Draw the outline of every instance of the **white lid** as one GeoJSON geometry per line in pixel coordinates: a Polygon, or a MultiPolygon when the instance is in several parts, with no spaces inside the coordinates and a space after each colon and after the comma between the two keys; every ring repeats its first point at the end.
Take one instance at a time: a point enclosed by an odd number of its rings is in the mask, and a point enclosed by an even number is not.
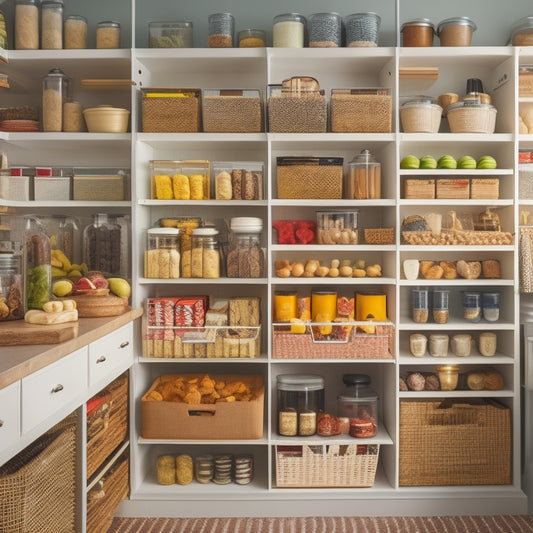
{"type": "Polygon", "coordinates": [[[193,235],[206,236],[211,236],[218,235],[219,231],[214,228],[210,228],[209,227],[205,228],[194,228],[192,233],[193,235]]]}
{"type": "Polygon", "coordinates": [[[172,236],[176,236],[178,235],[180,230],[178,228],[168,227],[161,228],[157,227],[159,228],[149,228],[147,231],[148,235],[159,235],[172,236]]]}
{"type": "Polygon", "coordinates": [[[241,233],[248,232],[260,232],[263,227],[263,222],[261,218],[253,217],[233,217],[230,222],[230,227],[233,232],[241,233]]]}
{"type": "Polygon", "coordinates": [[[277,376],[277,386],[278,390],[297,391],[307,391],[320,390],[324,389],[324,379],[322,376],[311,374],[282,374],[277,376]]]}

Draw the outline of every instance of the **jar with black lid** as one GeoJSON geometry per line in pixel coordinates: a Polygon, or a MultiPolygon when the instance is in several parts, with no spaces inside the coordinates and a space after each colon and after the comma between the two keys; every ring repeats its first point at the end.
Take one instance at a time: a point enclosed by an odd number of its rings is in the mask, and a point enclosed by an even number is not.
{"type": "Polygon", "coordinates": [[[343,381],[345,388],[345,392],[337,397],[337,408],[339,417],[347,417],[350,421],[350,435],[359,438],[367,438],[376,436],[378,429],[378,395],[371,386],[371,378],[365,374],[343,374],[343,381]]]}
{"type": "Polygon", "coordinates": [[[324,412],[324,378],[318,375],[310,374],[282,374],[277,376],[278,427],[278,434],[284,436],[310,436],[316,433],[318,415],[324,412]]]}

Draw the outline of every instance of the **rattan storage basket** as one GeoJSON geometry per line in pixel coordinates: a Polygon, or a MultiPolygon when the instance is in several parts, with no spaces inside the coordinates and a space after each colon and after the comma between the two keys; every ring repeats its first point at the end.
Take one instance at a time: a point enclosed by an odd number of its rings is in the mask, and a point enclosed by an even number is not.
{"type": "Polygon", "coordinates": [[[394,244],[394,228],[364,228],[364,239],[366,244],[374,244],[379,245],[390,244],[394,244]]]}
{"type": "Polygon", "coordinates": [[[328,445],[276,446],[276,487],[370,487],[374,484],[379,455],[379,445],[328,445]]]}
{"type": "Polygon", "coordinates": [[[470,199],[499,199],[499,178],[472,178],[471,182],[470,199]]]}
{"type": "Polygon", "coordinates": [[[404,199],[435,199],[435,179],[404,179],[404,199]]]}
{"type": "Polygon", "coordinates": [[[511,417],[509,408],[492,400],[477,399],[469,400],[458,400],[456,404],[450,400],[414,400],[400,400],[399,482],[400,486],[409,486],[511,484],[511,417]]]}
{"type": "Polygon", "coordinates": [[[77,419],[76,415],[71,415],[35,441],[0,468],[0,531],[12,533],[40,532],[71,533],[76,530],[76,447],[77,419]]]}
{"type": "Polygon", "coordinates": [[[489,104],[474,104],[468,100],[449,105],[446,109],[449,128],[452,133],[492,133],[495,131],[496,117],[497,112],[496,108],[489,104]]]}

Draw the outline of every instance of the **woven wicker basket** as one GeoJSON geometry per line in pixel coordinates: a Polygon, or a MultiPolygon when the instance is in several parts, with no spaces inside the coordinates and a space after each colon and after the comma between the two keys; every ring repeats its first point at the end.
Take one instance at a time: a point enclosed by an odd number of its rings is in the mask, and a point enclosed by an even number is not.
{"type": "Polygon", "coordinates": [[[404,184],[404,199],[435,199],[435,179],[405,179],[404,184]]]}
{"type": "Polygon", "coordinates": [[[90,437],[87,443],[87,478],[91,476],[123,440],[127,437],[128,421],[128,374],[123,374],[105,388],[107,409],[103,411],[96,409],[93,414],[87,417],[87,430],[90,437]],[[93,429],[97,424],[99,430],[93,434],[93,429]]]}
{"type": "Polygon", "coordinates": [[[470,181],[468,178],[456,179],[450,179],[440,178],[436,180],[436,199],[468,199],[470,194],[470,181]]]}
{"type": "Polygon", "coordinates": [[[355,445],[276,446],[276,486],[281,487],[369,487],[373,486],[379,457],[379,445],[359,445],[355,445]]]}
{"type": "Polygon", "coordinates": [[[460,403],[444,402],[436,400],[400,400],[399,482],[401,486],[412,486],[506,484],[511,484],[511,422],[510,409],[491,400],[473,400],[467,403],[462,399],[460,403]]]}
{"type": "Polygon", "coordinates": [[[124,455],[111,468],[89,493],[87,499],[87,533],[100,533],[108,531],[113,519],[113,513],[123,499],[128,498],[129,488],[129,461],[124,455]]]}
{"type": "Polygon", "coordinates": [[[76,530],[75,524],[76,510],[76,415],[72,415],[51,429],[0,468],[0,531],[8,533],[42,532],[71,533],[76,530]]]}
{"type": "Polygon", "coordinates": [[[514,241],[513,235],[509,232],[491,231],[476,231],[466,230],[464,231],[443,231],[439,234],[434,234],[430,231],[402,231],[402,240],[405,244],[416,245],[511,245],[514,241]]]}
{"type": "Polygon", "coordinates": [[[274,329],[272,347],[272,357],[278,359],[393,359],[392,346],[394,330],[393,325],[375,325],[375,334],[359,333],[354,326],[347,339],[341,342],[323,341],[316,340],[313,335],[313,328],[307,327],[305,333],[297,334],[274,329]]]}
{"type": "Polygon", "coordinates": [[[325,133],[327,130],[327,104],[325,96],[321,95],[316,95],[309,97],[279,96],[271,96],[268,100],[268,128],[269,132],[282,133],[325,133]]]}
{"type": "Polygon", "coordinates": [[[388,244],[394,244],[394,228],[364,228],[364,238],[366,244],[375,244],[379,245],[388,244]]]}
{"type": "Polygon", "coordinates": [[[470,199],[499,199],[499,178],[471,178],[471,184],[470,199]]]}

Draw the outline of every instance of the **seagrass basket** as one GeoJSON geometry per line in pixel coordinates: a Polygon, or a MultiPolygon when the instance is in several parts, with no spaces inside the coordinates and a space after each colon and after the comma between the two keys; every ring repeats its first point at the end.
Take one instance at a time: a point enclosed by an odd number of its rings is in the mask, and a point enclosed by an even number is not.
{"type": "Polygon", "coordinates": [[[152,88],[142,89],[142,132],[199,132],[201,121],[201,89],[152,88]]]}
{"type": "Polygon", "coordinates": [[[390,244],[394,244],[394,228],[364,228],[364,238],[366,244],[375,244],[379,245],[390,244]]]}

